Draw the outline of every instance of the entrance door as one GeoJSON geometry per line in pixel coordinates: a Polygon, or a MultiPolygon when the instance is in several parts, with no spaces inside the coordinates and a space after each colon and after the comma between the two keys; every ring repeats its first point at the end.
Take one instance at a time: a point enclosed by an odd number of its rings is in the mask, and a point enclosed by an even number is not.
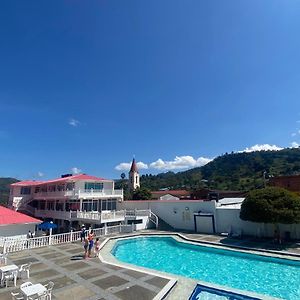
{"type": "Polygon", "coordinates": [[[214,220],[214,216],[212,215],[204,215],[206,216],[199,215],[195,215],[194,217],[195,225],[195,229],[196,233],[201,233],[214,234],[215,232],[214,220]]]}

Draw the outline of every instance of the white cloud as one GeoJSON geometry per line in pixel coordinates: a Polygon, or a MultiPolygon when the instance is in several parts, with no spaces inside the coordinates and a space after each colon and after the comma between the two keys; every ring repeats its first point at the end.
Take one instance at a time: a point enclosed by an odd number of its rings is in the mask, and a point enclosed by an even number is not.
{"type": "Polygon", "coordinates": [[[174,160],[170,161],[165,161],[161,159],[156,160],[158,161],[153,162],[150,164],[150,168],[152,168],[160,170],[171,170],[186,169],[203,166],[212,160],[211,158],[200,157],[195,159],[191,156],[176,156],[174,160]]]}
{"type": "Polygon", "coordinates": [[[71,118],[68,123],[70,125],[74,127],[78,127],[76,126],[80,125],[80,121],[77,120],[73,118],[71,118]]]}
{"type": "Polygon", "coordinates": [[[39,171],[37,174],[38,177],[43,177],[44,175],[45,174],[39,171]]]}
{"type": "Polygon", "coordinates": [[[257,144],[253,146],[252,145],[249,149],[248,147],[242,151],[238,151],[241,152],[245,152],[262,151],[270,151],[268,150],[274,151],[278,151],[283,149],[284,148],[275,145],[265,144],[257,144]]]}
{"type": "MultiPolygon", "coordinates": [[[[121,163],[116,166],[115,169],[119,171],[129,171],[131,167],[132,162],[128,162],[130,163],[121,163]]],[[[148,165],[140,161],[136,163],[138,168],[138,169],[142,170],[140,169],[148,169],[148,165]]]]}
{"type": "Polygon", "coordinates": [[[76,167],[74,167],[71,169],[73,175],[74,174],[78,174],[82,172],[82,170],[76,167]]]}
{"type": "Polygon", "coordinates": [[[291,147],[294,148],[298,148],[300,145],[300,144],[294,141],[294,142],[291,143],[291,147]]]}
{"type": "Polygon", "coordinates": [[[291,134],[292,137],[296,136],[298,134],[294,132],[294,133],[291,134]]]}

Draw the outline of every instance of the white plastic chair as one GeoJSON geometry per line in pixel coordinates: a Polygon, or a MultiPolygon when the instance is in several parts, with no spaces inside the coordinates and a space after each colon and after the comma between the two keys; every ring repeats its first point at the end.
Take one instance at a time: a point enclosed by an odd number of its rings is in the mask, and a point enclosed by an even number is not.
{"type": "Polygon", "coordinates": [[[31,282],[26,282],[20,285],[20,289],[33,285],[31,282]]]}
{"type": "Polygon", "coordinates": [[[0,254],[0,262],[1,264],[5,264],[6,266],[7,262],[7,258],[8,254],[6,253],[4,254],[0,254]]]}
{"type": "Polygon", "coordinates": [[[44,285],[47,289],[46,294],[47,292],[47,300],[51,300],[53,287],[54,287],[54,284],[51,280],[48,284],[44,285]]]}
{"type": "Polygon", "coordinates": [[[17,279],[18,273],[18,271],[7,271],[9,272],[5,272],[4,276],[4,280],[6,288],[8,287],[8,285],[9,281],[13,281],[14,283],[15,288],[16,286],[17,279]]]}
{"type": "Polygon", "coordinates": [[[24,300],[24,297],[19,293],[18,292],[16,293],[11,292],[12,298],[12,300],[24,300]]]}
{"type": "Polygon", "coordinates": [[[19,269],[19,278],[23,278],[24,275],[26,275],[27,280],[30,276],[30,268],[32,263],[30,262],[31,263],[21,265],[19,269]]]}

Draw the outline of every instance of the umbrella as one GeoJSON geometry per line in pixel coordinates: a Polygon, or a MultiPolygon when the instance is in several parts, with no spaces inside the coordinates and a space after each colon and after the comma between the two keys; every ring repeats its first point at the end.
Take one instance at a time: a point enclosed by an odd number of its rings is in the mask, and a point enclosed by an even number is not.
{"type": "Polygon", "coordinates": [[[57,228],[57,225],[52,222],[44,222],[38,225],[39,230],[40,229],[43,230],[47,230],[55,228],[57,228]]]}

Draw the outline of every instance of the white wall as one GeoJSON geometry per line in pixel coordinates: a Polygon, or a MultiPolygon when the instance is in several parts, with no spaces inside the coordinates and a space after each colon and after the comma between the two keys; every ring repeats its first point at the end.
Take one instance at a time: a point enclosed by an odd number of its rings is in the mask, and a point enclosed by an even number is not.
{"type": "Polygon", "coordinates": [[[27,234],[29,230],[34,233],[36,224],[32,224],[32,223],[30,224],[19,224],[5,225],[1,225],[0,228],[0,236],[10,236],[27,234]]]}
{"type": "MultiPolygon", "coordinates": [[[[215,218],[215,223],[216,233],[220,233],[232,231],[235,232],[242,230],[243,235],[247,235],[261,237],[274,237],[274,225],[270,224],[264,224],[244,221],[239,218],[240,210],[239,208],[224,208],[216,207],[215,201],[199,201],[195,200],[165,201],[156,200],[148,201],[124,201],[117,204],[117,209],[149,209],[164,221],[176,229],[190,230],[193,231],[195,230],[194,218],[193,214],[200,211],[203,213],[212,213],[215,218]]],[[[284,225],[280,223],[279,227],[283,238],[285,231],[289,231],[292,238],[300,239],[300,224],[284,225]]]]}
{"type": "Polygon", "coordinates": [[[125,201],[120,203],[118,209],[151,209],[151,211],[164,221],[176,229],[190,230],[194,230],[195,227],[194,222],[194,213],[198,213],[199,211],[214,214],[215,210],[215,201],[180,200],[170,201],[172,200],[164,201],[156,200],[152,201],[148,201],[125,201]]]}
{"type": "MultiPolygon", "coordinates": [[[[227,232],[231,229],[234,231],[241,229],[243,234],[248,235],[260,237],[274,237],[274,231],[275,229],[273,224],[267,224],[251,222],[241,220],[239,216],[241,210],[237,208],[216,208],[216,230],[218,233],[227,232]]],[[[283,238],[285,230],[291,232],[291,237],[299,239],[300,237],[300,224],[295,224],[289,225],[279,224],[279,228],[283,238]]]]}

